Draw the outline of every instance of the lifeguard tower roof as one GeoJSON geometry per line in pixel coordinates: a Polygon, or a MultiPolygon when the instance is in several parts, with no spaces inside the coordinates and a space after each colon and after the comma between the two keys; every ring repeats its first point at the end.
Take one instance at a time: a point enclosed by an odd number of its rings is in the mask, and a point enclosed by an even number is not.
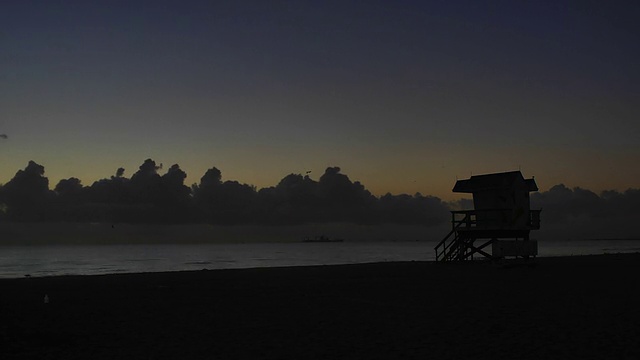
{"type": "Polygon", "coordinates": [[[464,180],[458,180],[455,185],[452,191],[460,193],[474,193],[482,191],[491,190],[502,189],[511,187],[514,182],[523,180],[529,192],[538,191],[538,187],[533,178],[529,179],[525,179],[520,171],[512,171],[510,172],[497,173],[472,176],[471,178],[464,180]]]}

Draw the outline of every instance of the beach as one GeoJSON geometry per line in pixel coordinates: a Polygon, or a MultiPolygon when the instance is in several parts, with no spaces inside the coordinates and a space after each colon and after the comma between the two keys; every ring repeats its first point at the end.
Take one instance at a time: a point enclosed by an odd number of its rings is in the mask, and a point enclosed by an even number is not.
{"type": "Polygon", "coordinates": [[[499,264],[480,261],[460,263],[407,262],[341,265],[84,276],[38,277],[0,280],[0,359],[386,359],[546,359],[638,359],[640,353],[640,254],[537,258],[531,262],[506,262],[499,264]]]}

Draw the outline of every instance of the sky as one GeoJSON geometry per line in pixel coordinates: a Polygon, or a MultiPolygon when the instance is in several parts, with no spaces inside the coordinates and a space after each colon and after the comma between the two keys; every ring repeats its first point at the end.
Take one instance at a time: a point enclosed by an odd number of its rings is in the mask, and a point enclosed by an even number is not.
{"type": "Polygon", "coordinates": [[[638,188],[640,173],[640,24],[640,3],[629,1],[164,1],[46,1],[8,0],[0,2],[0,135],[0,181],[4,184],[31,159],[44,166],[52,188],[61,178],[79,177],[85,185],[114,174],[118,167],[124,167],[129,178],[148,157],[167,167],[177,162],[188,175],[187,184],[196,183],[209,167],[219,167],[224,178],[263,187],[276,185],[288,173],[307,173],[316,179],[330,166],[339,166],[353,181],[360,181],[375,195],[419,192],[450,200],[460,196],[450,193],[456,179],[478,174],[521,169],[526,178],[534,175],[541,191],[560,183],[594,190],[638,188]]]}

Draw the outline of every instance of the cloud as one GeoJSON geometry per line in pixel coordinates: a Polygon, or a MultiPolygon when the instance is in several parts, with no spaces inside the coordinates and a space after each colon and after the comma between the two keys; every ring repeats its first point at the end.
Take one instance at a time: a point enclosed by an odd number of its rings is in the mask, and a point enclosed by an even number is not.
{"type": "Polygon", "coordinates": [[[51,195],[49,188],[49,180],[44,176],[45,170],[44,166],[40,165],[33,161],[30,161],[24,170],[19,170],[11,180],[2,187],[0,195],[0,202],[7,205],[9,219],[21,221],[39,221],[46,220],[46,204],[51,195]]]}
{"type": "Polygon", "coordinates": [[[532,208],[542,209],[541,218],[542,224],[540,232],[541,238],[552,239],[622,238],[640,237],[640,233],[635,225],[640,216],[640,189],[629,189],[623,192],[613,191],[604,191],[599,195],[589,190],[578,187],[569,188],[563,184],[559,184],[544,192],[531,194],[531,204],[532,208]]]}
{"type": "Polygon", "coordinates": [[[0,134],[0,139],[8,139],[8,136],[5,134],[0,134]]]}
{"type": "MultiPolygon", "coordinates": [[[[44,167],[32,160],[6,184],[0,187],[0,202],[5,210],[1,214],[5,220],[34,221],[71,221],[157,223],[269,224],[345,223],[368,224],[394,224],[428,226],[432,229],[447,228],[450,210],[471,209],[473,202],[467,199],[449,202],[427,195],[389,194],[379,197],[373,196],[361,182],[352,180],[337,167],[328,167],[318,181],[305,174],[287,174],[276,185],[258,190],[253,186],[233,180],[223,180],[221,171],[215,167],[208,169],[198,183],[190,188],[184,184],[187,174],[175,163],[163,174],[158,173],[161,168],[151,159],[146,159],[131,179],[124,177],[124,168],[118,168],[113,176],[97,181],[85,188],[77,178],[62,179],[51,192],[44,167]]],[[[532,237],[544,240],[575,238],[617,238],[640,237],[635,225],[640,215],[640,189],[629,189],[623,192],[605,191],[600,194],[578,187],[572,188],[559,184],[546,191],[531,194],[532,209],[542,209],[540,230],[533,233],[532,237]]]]}

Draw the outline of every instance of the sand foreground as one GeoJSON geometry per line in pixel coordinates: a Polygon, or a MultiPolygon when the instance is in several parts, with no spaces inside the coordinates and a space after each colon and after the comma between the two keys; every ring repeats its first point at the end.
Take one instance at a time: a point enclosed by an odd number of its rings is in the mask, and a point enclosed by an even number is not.
{"type": "Polygon", "coordinates": [[[448,264],[420,262],[138,274],[14,279],[0,280],[0,359],[419,359],[552,359],[640,359],[640,254],[626,254],[557,258],[538,258],[532,266],[498,266],[483,262],[448,264]],[[44,303],[44,294],[49,296],[49,304],[44,303]]]}

